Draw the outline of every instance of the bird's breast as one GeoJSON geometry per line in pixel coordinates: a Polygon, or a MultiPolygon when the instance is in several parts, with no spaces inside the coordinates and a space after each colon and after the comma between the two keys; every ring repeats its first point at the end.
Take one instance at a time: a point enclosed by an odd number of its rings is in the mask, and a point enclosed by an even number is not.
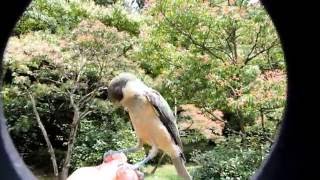
{"type": "Polygon", "coordinates": [[[139,107],[135,107],[135,109],[129,109],[129,115],[135,131],[138,137],[145,143],[150,145],[151,146],[155,145],[162,150],[170,154],[174,153],[175,154],[177,150],[177,148],[173,140],[172,139],[170,134],[159,118],[158,114],[150,103],[144,103],[139,105],[141,106],[139,107]]]}
{"type": "Polygon", "coordinates": [[[129,111],[130,118],[133,125],[135,131],[138,137],[148,144],[152,144],[154,137],[153,139],[154,133],[153,135],[154,130],[158,128],[157,121],[158,118],[157,115],[152,108],[145,104],[140,104],[140,106],[138,107],[133,108],[135,109],[130,108],[129,111]]]}

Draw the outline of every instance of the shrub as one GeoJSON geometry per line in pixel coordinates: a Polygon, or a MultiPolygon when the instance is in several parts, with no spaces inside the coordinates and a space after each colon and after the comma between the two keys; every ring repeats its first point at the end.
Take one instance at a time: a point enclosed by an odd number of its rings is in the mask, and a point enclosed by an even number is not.
{"type": "Polygon", "coordinates": [[[64,32],[73,28],[82,20],[89,16],[88,12],[80,5],[82,2],[75,0],[69,2],[65,0],[34,0],[27,9],[18,23],[14,31],[14,34],[22,34],[33,31],[40,31],[38,30],[48,31],[52,33],[64,32]]]}
{"type": "Polygon", "coordinates": [[[239,179],[249,179],[250,177],[260,165],[269,152],[269,148],[270,144],[264,142],[258,137],[253,137],[246,139],[242,139],[242,137],[236,136],[232,136],[227,139],[227,141],[220,144],[215,147],[214,150],[202,153],[197,152],[193,160],[202,167],[196,169],[192,172],[195,179],[207,179],[205,180],[213,179],[211,180],[218,179],[224,180],[239,179]]]}

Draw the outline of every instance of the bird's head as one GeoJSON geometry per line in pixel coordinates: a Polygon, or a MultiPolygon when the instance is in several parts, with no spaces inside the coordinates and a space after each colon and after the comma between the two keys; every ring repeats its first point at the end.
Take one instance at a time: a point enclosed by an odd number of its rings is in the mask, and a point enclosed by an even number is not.
{"type": "Polygon", "coordinates": [[[138,80],[138,78],[134,75],[130,73],[126,72],[125,73],[121,73],[112,79],[109,85],[108,90],[108,97],[110,100],[111,101],[115,103],[120,103],[121,101],[124,97],[124,93],[123,89],[127,86],[128,82],[138,80]]]}

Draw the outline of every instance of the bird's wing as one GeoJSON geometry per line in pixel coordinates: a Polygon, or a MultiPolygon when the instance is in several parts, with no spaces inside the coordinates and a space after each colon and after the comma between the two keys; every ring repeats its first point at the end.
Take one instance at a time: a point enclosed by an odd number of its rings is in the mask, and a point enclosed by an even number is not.
{"type": "Polygon", "coordinates": [[[162,97],[160,93],[153,89],[149,90],[151,91],[147,91],[146,90],[145,95],[150,103],[151,103],[157,112],[159,116],[159,118],[170,134],[176,145],[177,144],[181,149],[182,152],[183,150],[183,148],[179,133],[178,128],[176,124],[176,119],[171,109],[166,100],[162,97]]]}

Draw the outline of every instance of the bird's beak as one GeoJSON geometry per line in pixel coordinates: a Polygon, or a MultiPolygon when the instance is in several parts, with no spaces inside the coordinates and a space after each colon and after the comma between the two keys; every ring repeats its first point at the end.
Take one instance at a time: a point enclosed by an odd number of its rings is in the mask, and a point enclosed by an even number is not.
{"type": "Polygon", "coordinates": [[[98,94],[99,92],[98,98],[105,100],[109,100],[108,93],[108,87],[101,87],[99,88],[98,89],[98,94]]]}

